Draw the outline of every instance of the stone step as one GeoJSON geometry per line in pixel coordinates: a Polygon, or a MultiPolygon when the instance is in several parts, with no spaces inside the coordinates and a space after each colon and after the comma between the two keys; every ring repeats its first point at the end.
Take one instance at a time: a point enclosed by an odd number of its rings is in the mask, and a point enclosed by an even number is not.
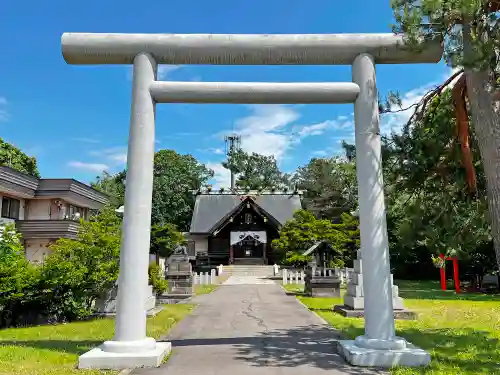
{"type": "Polygon", "coordinates": [[[229,266],[223,266],[223,273],[227,275],[233,275],[254,276],[274,276],[274,267],[267,265],[231,265],[229,266]]]}

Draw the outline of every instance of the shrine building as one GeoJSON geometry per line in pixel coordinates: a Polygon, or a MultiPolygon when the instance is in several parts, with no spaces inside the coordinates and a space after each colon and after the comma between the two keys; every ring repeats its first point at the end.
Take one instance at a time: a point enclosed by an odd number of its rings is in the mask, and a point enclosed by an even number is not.
{"type": "Polygon", "coordinates": [[[277,261],[274,257],[271,245],[272,240],[279,237],[279,230],[286,221],[292,219],[294,212],[302,208],[301,203],[302,192],[297,190],[284,190],[254,191],[230,189],[214,191],[208,189],[195,192],[196,198],[189,232],[184,234],[188,244],[188,254],[196,260],[196,266],[208,266],[236,264],[260,264],[264,265],[273,264],[277,261]]]}

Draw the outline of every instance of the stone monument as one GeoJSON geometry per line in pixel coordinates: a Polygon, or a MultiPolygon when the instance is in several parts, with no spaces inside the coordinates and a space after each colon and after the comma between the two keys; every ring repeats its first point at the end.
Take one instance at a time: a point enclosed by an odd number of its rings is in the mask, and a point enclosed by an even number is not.
{"type": "MultiPolygon", "coordinates": [[[[95,315],[100,316],[112,316],[116,315],[117,303],[118,285],[117,281],[113,286],[102,295],[102,297],[97,300],[94,306],[96,311],[95,315]]],[[[153,316],[157,314],[162,309],[156,306],[156,298],[153,292],[152,285],[148,285],[145,293],[146,297],[145,304],[145,308],[147,316],[153,316]]]]}
{"type": "Polygon", "coordinates": [[[173,254],[168,258],[167,263],[166,278],[168,282],[168,287],[167,292],[159,296],[159,300],[163,303],[168,303],[170,304],[179,302],[193,296],[193,282],[192,267],[188,255],[187,250],[185,246],[177,246],[174,250],[173,254]]]}
{"type": "Polygon", "coordinates": [[[308,265],[306,271],[304,292],[308,295],[314,297],[340,297],[340,291],[341,279],[336,275],[329,274],[329,275],[324,274],[324,275],[317,273],[317,265],[315,260],[312,260],[308,265]]]}
{"type": "MultiPolygon", "coordinates": [[[[364,300],[363,277],[363,266],[361,256],[361,250],[357,250],[357,258],[354,262],[354,272],[350,281],[347,286],[347,292],[344,296],[344,305],[338,305],[334,306],[334,311],[346,317],[364,317],[364,300]]],[[[393,304],[393,313],[395,319],[405,319],[409,320],[416,319],[417,315],[415,312],[405,309],[403,299],[399,295],[399,291],[397,286],[393,284],[393,278],[391,274],[391,285],[393,304]]]]}

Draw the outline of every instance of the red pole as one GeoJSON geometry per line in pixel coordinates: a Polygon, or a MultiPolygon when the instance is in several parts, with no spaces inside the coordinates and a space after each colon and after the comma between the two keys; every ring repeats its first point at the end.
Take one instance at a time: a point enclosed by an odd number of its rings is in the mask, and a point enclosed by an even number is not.
{"type": "Polygon", "coordinates": [[[460,288],[460,284],[458,268],[458,260],[455,256],[452,261],[453,261],[454,280],[456,293],[460,293],[461,292],[460,288]]]}
{"type": "MultiPolygon", "coordinates": [[[[446,289],[446,278],[445,267],[444,265],[441,269],[440,267],[440,274],[441,288],[444,292],[446,289]]],[[[440,254],[440,257],[443,261],[445,266],[445,258],[444,254],[440,254]]]]}

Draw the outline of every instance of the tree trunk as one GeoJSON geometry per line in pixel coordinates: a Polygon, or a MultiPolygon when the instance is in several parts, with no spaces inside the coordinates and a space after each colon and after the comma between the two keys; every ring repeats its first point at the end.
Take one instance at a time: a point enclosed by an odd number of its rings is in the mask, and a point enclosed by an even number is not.
{"type": "MultiPolygon", "coordinates": [[[[497,262],[497,266],[500,270],[500,112],[497,104],[494,100],[493,94],[494,94],[490,72],[486,71],[477,71],[471,68],[466,68],[465,71],[470,109],[471,114],[473,121],[475,133],[478,143],[486,181],[488,204],[491,223],[491,229],[497,262]]],[[[463,37],[464,57],[467,60],[474,53],[471,41],[471,31],[468,23],[464,23],[464,33],[463,37]]]]}

